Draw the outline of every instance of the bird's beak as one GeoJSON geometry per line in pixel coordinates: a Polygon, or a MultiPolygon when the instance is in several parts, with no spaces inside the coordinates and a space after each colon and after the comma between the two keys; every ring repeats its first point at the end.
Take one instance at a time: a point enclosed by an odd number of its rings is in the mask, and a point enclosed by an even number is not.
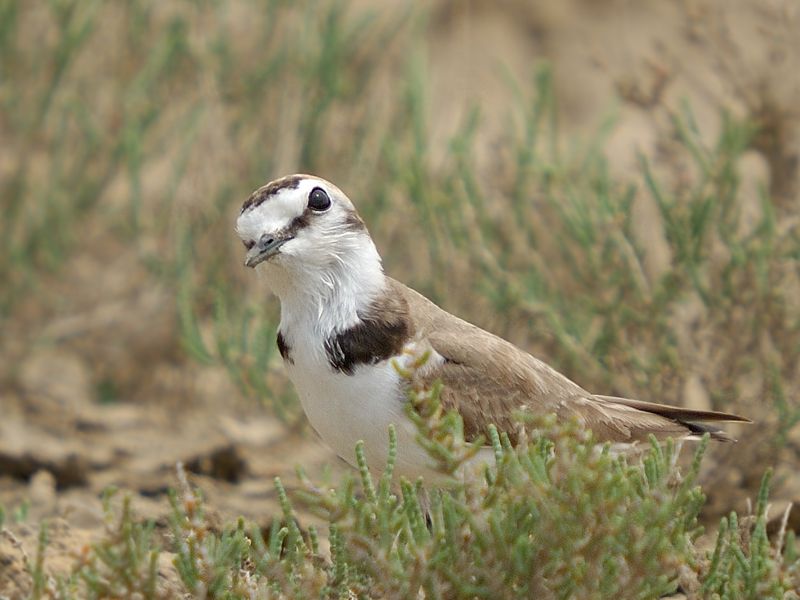
{"type": "Polygon", "coordinates": [[[278,253],[281,246],[293,237],[279,234],[264,234],[254,246],[247,252],[244,263],[245,266],[253,268],[262,262],[269,259],[278,253]]]}

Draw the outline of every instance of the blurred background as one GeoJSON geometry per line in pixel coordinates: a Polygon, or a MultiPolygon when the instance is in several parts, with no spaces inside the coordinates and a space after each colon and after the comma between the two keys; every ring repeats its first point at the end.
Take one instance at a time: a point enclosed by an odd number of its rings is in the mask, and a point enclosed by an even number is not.
{"type": "Polygon", "coordinates": [[[386,270],[455,313],[535,353],[591,391],[739,413],[757,422],[733,431],[740,443],[711,447],[702,469],[708,523],[733,509],[744,512],[766,469],[773,468],[773,514],[800,496],[800,369],[799,188],[800,9],[793,1],[704,0],[624,2],[615,0],[371,2],[365,0],[134,2],[4,0],[0,9],[0,504],[19,521],[54,520],[65,553],[103,525],[100,494],[109,485],[130,491],[140,515],[163,521],[176,461],[184,461],[222,523],[241,515],[266,525],[278,509],[271,479],[280,475],[291,488],[295,464],[335,481],[343,466],[307,429],[273,345],[279,305],[242,266],[243,250],[232,229],[240,204],[255,187],[290,172],[311,172],[333,181],[354,200],[384,258],[386,270]]]}

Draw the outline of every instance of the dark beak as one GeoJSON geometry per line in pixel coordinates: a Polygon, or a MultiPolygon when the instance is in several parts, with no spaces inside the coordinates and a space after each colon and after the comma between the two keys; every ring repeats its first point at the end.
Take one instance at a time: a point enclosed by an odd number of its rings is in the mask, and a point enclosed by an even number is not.
{"type": "Polygon", "coordinates": [[[278,253],[281,246],[293,237],[277,234],[263,234],[259,240],[246,254],[244,265],[253,268],[278,253]]]}

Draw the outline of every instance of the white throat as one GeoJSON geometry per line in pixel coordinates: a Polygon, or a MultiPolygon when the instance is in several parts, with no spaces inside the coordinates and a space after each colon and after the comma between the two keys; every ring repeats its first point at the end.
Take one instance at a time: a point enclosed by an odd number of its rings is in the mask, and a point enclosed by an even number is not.
{"type": "Polygon", "coordinates": [[[281,331],[291,334],[300,330],[322,340],[326,339],[331,333],[346,329],[357,323],[361,312],[386,289],[386,280],[378,252],[368,234],[364,233],[357,236],[335,254],[333,259],[321,264],[298,263],[289,259],[279,264],[270,262],[257,269],[264,277],[266,284],[279,297],[281,304],[281,331]]]}

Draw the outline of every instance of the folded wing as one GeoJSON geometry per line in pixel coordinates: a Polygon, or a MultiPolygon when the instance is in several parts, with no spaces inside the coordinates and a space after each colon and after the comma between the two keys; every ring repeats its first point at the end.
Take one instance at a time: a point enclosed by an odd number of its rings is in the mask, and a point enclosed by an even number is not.
{"type": "Polygon", "coordinates": [[[715,440],[730,441],[734,438],[709,423],[728,421],[749,422],[736,415],[711,411],[702,411],[617,397],[593,395],[536,358],[510,343],[448,313],[402,284],[392,281],[393,286],[407,298],[416,338],[430,345],[443,359],[437,365],[422,370],[417,384],[428,385],[439,379],[444,386],[441,397],[444,407],[458,410],[463,418],[466,436],[470,439],[486,433],[489,424],[493,424],[513,438],[517,437],[520,425],[513,414],[521,410],[543,415],[553,413],[565,420],[574,418],[593,431],[598,440],[619,443],[646,441],[651,434],[657,437],[697,438],[708,432],[715,440]]]}

